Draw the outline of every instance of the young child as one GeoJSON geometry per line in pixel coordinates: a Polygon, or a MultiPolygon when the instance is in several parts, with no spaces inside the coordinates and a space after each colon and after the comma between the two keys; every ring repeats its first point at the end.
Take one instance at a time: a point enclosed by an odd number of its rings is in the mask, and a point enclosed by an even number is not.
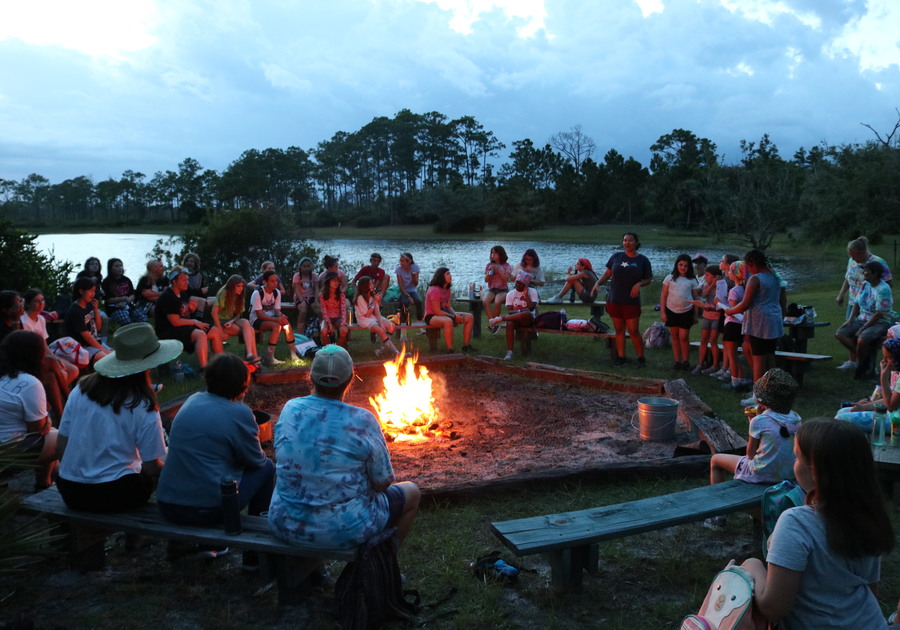
{"type": "Polygon", "coordinates": [[[507,294],[506,303],[509,313],[505,316],[498,316],[490,320],[491,326],[499,326],[501,322],[506,322],[506,334],[507,350],[504,360],[511,360],[513,356],[513,351],[516,329],[520,327],[529,327],[533,324],[536,310],[539,300],[537,291],[529,286],[532,279],[531,274],[519,271],[515,280],[514,289],[507,294]]]}
{"type": "Polygon", "coordinates": [[[373,290],[373,279],[367,276],[363,276],[358,281],[356,288],[357,293],[354,302],[354,306],[357,324],[366,328],[381,339],[383,345],[375,350],[375,354],[379,357],[385,352],[395,355],[400,354],[389,337],[395,330],[394,324],[382,316],[380,309],[382,294],[380,290],[373,290]]]}
{"type": "MultiPolygon", "coordinates": [[[[511,267],[508,263],[508,256],[503,246],[497,245],[490,249],[490,258],[485,268],[484,280],[487,284],[487,288],[482,299],[486,315],[489,320],[500,316],[502,307],[506,302],[509,281],[512,272],[511,267]]],[[[499,326],[489,324],[488,328],[493,335],[499,331],[499,326]]]]}
{"type": "MultiPolygon", "coordinates": [[[[728,391],[742,391],[751,384],[753,380],[743,378],[743,373],[741,365],[738,359],[737,350],[744,342],[744,336],[742,331],[743,313],[737,313],[726,316],[723,337],[724,354],[722,374],[712,374],[727,383],[723,388],[728,391]]],[[[727,298],[729,307],[740,303],[744,296],[744,281],[746,271],[742,261],[736,261],[731,264],[727,273],[729,280],[735,285],[729,290],[727,298]]]]}
{"type": "Polygon", "coordinates": [[[689,330],[696,321],[694,306],[698,296],[698,284],[696,280],[690,256],[686,254],[679,254],[672,271],[664,280],[660,299],[661,309],[661,321],[670,329],[674,360],[673,369],[689,371],[689,330]]]}
{"type": "MultiPolygon", "coordinates": [[[[800,425],[800,416],[791,409],[799,387],[795,379],[786,372],[778,368],[773,368],[765,373],[754,385],[754,393],[758,401],[757,414],[750,422],[747,450],[744,456],[719,453],[712,456],[710,463],[710,483],[716,484],[725,480],[725,472],[734,473],[736,479],[753,483],[767,483],[774,484],[793,477],[794,456],[793,451],[793,437],[800,425]]],[[[724,522],[724,516],[706,520],[708,525],[719,525],[724,522]]]]}
{"type": "Polygon", "coordinates": [[[702,309],[701,335],[698,364],[691,373],[695,375],[702,374],[710,374],[720,370],[720,354],[718,344],[718,339],[722,310],[718,305],[726,303],[728,290],[726,281],[722,277],[721,270],[717,267],[707,266],[704,272],[704,281],[701,285],[700,292],[701,300],[695,304],[702,309]],[[705,369],[707,354],[711,354],[711,365],[705,369]]]}
{"type": "Polygon", "coordinates": [[[341,288],[341,280],[336,272],[327,272],[321,277],[322,289],[318,298],[322,314],[321,331],[324,337],[335,335],[337,339],[336,344],[346,349],[348,330],[348,306],[347,299],[341,288]]]}

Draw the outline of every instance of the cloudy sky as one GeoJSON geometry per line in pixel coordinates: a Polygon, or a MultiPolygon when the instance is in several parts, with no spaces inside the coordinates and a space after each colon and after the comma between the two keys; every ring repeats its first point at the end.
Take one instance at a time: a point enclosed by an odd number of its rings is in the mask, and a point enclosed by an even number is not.
{"type": "Polygon", "coordinates": [[[338,131],[355,131],[376,116],[392,116],[401,109],[473,116],[508,146],[526,137],[541,145],[553,134],[578,124],[597,142],[596,160],[612,148],[648,164],[651,144],[663,134],[680,127],[713,140],[728,162],[738,161],[740,139],[757,140],[767,132],[786,158],[801,146],[863,142],[875,137],[860,122],[889,133],[897,119],[900,105],[900,2],[896,0],[126,0],[0,0],[0,178],[18,180],[35,171],[55,182],[85,174],[98,181],[130,169],[148,174],[171,169],[188,156],[219,172],[248,148],[299,146],[308,150],[338,131]]]}

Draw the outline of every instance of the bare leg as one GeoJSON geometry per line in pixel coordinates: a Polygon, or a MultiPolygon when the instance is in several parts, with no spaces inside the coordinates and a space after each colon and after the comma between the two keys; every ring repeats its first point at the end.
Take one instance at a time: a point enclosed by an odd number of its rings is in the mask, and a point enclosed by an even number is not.
{"type": "Polygon", "coordinates": [[[247,319],[241,318],[236,322],[241,331],[242,338],[244,342],[247,354],[255,357],[259,357],[257,350],[255,331],[247,319]]]}
{"type": "Polygon", "coordinates": [[[395,524],[398,536],[401,542],[407,537],[414,523],[420,502],[421,494],[417,485],[411,482],[403,482],[396,484],[403,490],[405,498],[404,508],[402,514],[395,524]]]}
{"type": "Polygon", "coordinates": [[[194,349],[197,357],[200,368],[205,368],[208,361],[208,341],[206,333],[199,329],[194,329],[191,335],[191,340],[194,345],[194,349]]]}
{"type": "Polygon", "coordinates": [[[713,455],[710,461],[710,484],[713,485],[725,481],[724,472],[734,473],[739,462],[742,456],[737,455],[716,453],[718,454],[713,455]]]}
{"type": "MultiPolygon", "coordinates": [[[[644,347],[642,338],[639,329],[639,317],[625,320],[626,327],[631,338],[631,341],[638,357],[644,357],[644,347]]],[[[622,356],[624,356],[624,339],[623,342],[623,351],[622,356]]]]}
{"type": "Polygon", "coordinates": [[[474,325],[474,316],[469,313],[461,313],[463,320],[463,337],[464,345],[469,345],[471,340],[472,333],[474,325]]]}

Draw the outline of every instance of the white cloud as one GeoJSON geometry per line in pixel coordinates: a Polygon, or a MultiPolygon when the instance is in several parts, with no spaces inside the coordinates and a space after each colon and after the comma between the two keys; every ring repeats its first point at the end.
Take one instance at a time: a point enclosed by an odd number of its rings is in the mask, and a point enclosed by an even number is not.
{"type": "Polygon", "coordinates": [[[312,85],[310,81],[301,78],[293,73],[278,65],[269,63],[263,63],[262,67],[266,78],[271,84],[274,87],[294,92],[304,93],[312,90],[312,85]]]}
{"type": "Polygon", "coordinates": [[[822,22],[819,16],[812,12],[798,10],[790,7],[788,2],[780,0],[719,0],[721,5],[733,13],[739,14],[747,19],[758,21],[764,24],[771,26],[778,17],[785,16],[791,16],[810,28],[817,30],[821,28],[822,22]]]}
{"type": "Polygon", "coordinates": [[[755,73],[752,67],[744,62],[742,61],[725,71],[732,76],[753,76],[755,73]]]}
{"type": "Polygon", "coordinates": [[[28,44],[40,46],[57,46],[90,55],[117,58],[123,54],[152,46],[156,40],[150,31],[158,18],[152,0],[84,0],[77,2],[73,0],[30,0],[26,2],[6,2],[3,11],[3,18],[0,24],[0,41],[7,39],[18,39],[28,44]]]}
{"type": "Polygon", "coordinates": [[[643,17],[646,18],[655,13],[662,13],[665,8],[662,0],[635,0],[641,10],[643,17]]]}
{"type": "Polygon", "coordinates": [[[450,21],[450,26],[454,31],[466,35],[473,34],[473,25],[481,19],[482,14],[489,13],[497,9],[501,10],[507,17],[524,23],[518,30],[518,36],[528,38],[535,36],[537,32],[545,28],[545,19],[547,15],[543,0],[417,0],[421,2],[436,5],[443,10],[451,12],[453,16],[450,21]]]}
{"type": "Polygon", "coordinates": [[[868,0],[866,13],[846,24],[842,32],[827,48],[827,52],[834,56],[852,55],[858,57],[860,69],[878,71],[894,66],[900,67],[900,4],[895,0],[868,0]]]}

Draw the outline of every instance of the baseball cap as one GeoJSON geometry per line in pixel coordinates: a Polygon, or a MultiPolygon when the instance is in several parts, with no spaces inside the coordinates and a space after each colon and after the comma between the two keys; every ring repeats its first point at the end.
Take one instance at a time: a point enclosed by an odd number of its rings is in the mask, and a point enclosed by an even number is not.
{"type": "Polygon", "coordinates": [[[310,372],[310,377],[314,384],[325,387],[336,387],[344,384],[349,381],[353,374],[353,361],[349,353],[342,347],[335,344],[329,344],[318,350],[313,360],[310,372]]]}

